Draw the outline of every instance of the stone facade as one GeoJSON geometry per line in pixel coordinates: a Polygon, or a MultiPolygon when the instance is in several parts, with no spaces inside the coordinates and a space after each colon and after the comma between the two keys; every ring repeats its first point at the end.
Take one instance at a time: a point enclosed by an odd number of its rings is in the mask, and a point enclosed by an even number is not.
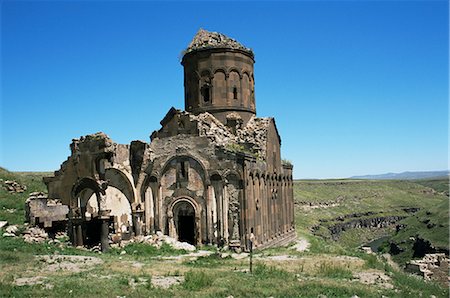
{"type": "Polygon", "coordinates": [[[117,144],[104,134],[100,133],[74,139],[71,145],[71,155],[53,177],[45,178],[50,198],[58,199],[69,206],[69,231],[74,245],[102,243],[102,247],[107,247],[108,241],[115,241],[135,235],[151,234],[160,231],[179,240],[196,244],[219,244],[241,249],[248,249],[250,236],[253,232],[255,246],[261,248],[287,243],[295,238],[292,169],[292,165],[282,163],[280,156],[281,141],[274,118],[256,118],[253,68],[254,60],[253,52],[236,41],[218,33],[200,30],[187,49],[181,62],[184,67],[185,85],[185,111],[171,108],[161,122],[161,128],[151,134],[151,143],[135,141],[128,145],[117,144]]]}

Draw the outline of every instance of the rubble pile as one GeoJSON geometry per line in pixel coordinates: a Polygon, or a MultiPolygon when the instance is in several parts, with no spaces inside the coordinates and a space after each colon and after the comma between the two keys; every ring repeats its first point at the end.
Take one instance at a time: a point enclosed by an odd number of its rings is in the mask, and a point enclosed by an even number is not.
{"type": "Polygon", "coordinates": [[[434,254],[427,254],[420,260],[412,260],[406,264],[405,270],[409,272],[421,275],[425,280],[429,280],[440,275],[441,271],[448,272],[449,263],[449,259],[446,257],[445,253],[436,253],[434,254]]]}
{"type": "Polygon", "coordinates": [[[25,206],[26,216],[26,221],[34,225],[41,224],[46,228],[52,227],[53,223],[62,222],[67,221],[67,217],[69,210],[68,206],[63,204],[60,200],[54,199],[48,199],[46,194],[42,192],[32,192],[26,202],[25,206]]]}
{"type": "Polygon", "coordinates": [[[31,227],[27,229],[22,233],[23,235],[24,241],[30,243],[40,243],[44,242],[49,238],[48,233],[44,230],[38,227],[31,227]]]}
{"type": "Polygon", "coordinates": [[[195,246],[190,244],[186,242],[180,242],[173,238],[163,234],[163,233],[159,231],[154,234],[150,236],[138,236],[128,241],[122,241],[122,245],[126,245],[129,243],[143,243],[151,245],[160,248],[164,243],[170,245],[174,249],[179,250],[194,251],[196,250],[195,246]]]}
{"type": "Polygon", "coordinates": [[[11,193],[22,193],[27,190],[27,187],[24,185],[19,184],[17,181],[11,180],[7,180],[2,182],[5,189],[11,193]]]}
{"type": "Polygon", "coordinates": [[[18,235],[19,231],[19,229],[17,225],[10,225],[5,228],[5,232],[3,233],[3,237],[14,237],[18,235]]]}
{"type": "Polygon", "coordinates": [[[239,139],[243,140],[243,143],[247,143],[252,145],[253,151],[260,157],[264,158],[266,155],[266,147],[268,135],[268,130],[270,118],[260,118],[253,116],[248,122],[244,129],[237,131],[239,139]]]}
{"type": "Polygon", "coordinates": [[[224,48],[237,49],[252,52],[251,50],[235,40],[226,36],[223,34],[216,32],[210,32],[203,29],[199,29],[199,30],[185,51],[187,53],[197,50],[215,48],[224,48]]]}
{"type": "Polygon", "coordinates": [[[248,122],[244,128],[239,125],[232,129],[222,123],[209,113],[205,112],[197,115],[191,115],[191,119],[197,121],[199,133],[200,136],[205,136],[219,146],[225,146],[233,144],[239,145],[243,148],[251,148],[250,151],[259,157],[264,159],[266,155],[266,148],[270,118],[260,118],[253,116],[248,122]]]}
{"type": "Polygon", "coordinates": [[[232,134],[231,130],[212,115],[207,112],[196,115],[190,115],[192,120],[197,121],[198,125],[199,135],[206,137],[212,141],[216,144],[220,146],[224,146],[229,143],[233,142],[234,143],[238,143],[238,137],[232,134]]]}

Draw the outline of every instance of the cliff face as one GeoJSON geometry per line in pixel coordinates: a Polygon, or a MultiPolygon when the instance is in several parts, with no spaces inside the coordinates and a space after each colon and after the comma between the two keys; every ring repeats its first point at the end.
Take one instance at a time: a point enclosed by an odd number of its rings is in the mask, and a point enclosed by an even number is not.
{"type": "Polygon", "coordinates": [[[332,226],[328,228],[331,233],[333,241],[339,238],[341,232],[351,229],[358,228],[383,228],[394,225],[397,222],[406,216],[380,216],[382,217],[377,217],[351,220],[343,223],[339,223],[332,226]]]}

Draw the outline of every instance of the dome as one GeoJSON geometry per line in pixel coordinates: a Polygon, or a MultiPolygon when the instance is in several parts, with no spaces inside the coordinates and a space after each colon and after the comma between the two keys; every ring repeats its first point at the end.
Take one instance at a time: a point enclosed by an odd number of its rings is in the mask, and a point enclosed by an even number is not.
{"type": "Polygon", "coordinates": [[[207,49],[220,48],[232,49],[245,51],[253,55],[252,49],[246,47],[237,41],[218,32],[210,32],[204,29],[200,29],[196,34],[191,42],[184,52],[186,54],[194,51],[207,49]]]}

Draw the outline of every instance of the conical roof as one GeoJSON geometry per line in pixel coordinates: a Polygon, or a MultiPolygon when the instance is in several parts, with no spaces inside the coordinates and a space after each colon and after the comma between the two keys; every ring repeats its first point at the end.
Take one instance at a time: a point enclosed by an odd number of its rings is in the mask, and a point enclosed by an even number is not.
{"type": "Polygon", "coordinates": [[[187,53],[198,50],[214,48],[222,48],[237,49],[246,51],[253,54],[252,50],[246,47],[234,39],[230,38],[223,34],[216,32],[210,32],[204,29],[200,29],[196,34],[184,53],[187,53]]]}

